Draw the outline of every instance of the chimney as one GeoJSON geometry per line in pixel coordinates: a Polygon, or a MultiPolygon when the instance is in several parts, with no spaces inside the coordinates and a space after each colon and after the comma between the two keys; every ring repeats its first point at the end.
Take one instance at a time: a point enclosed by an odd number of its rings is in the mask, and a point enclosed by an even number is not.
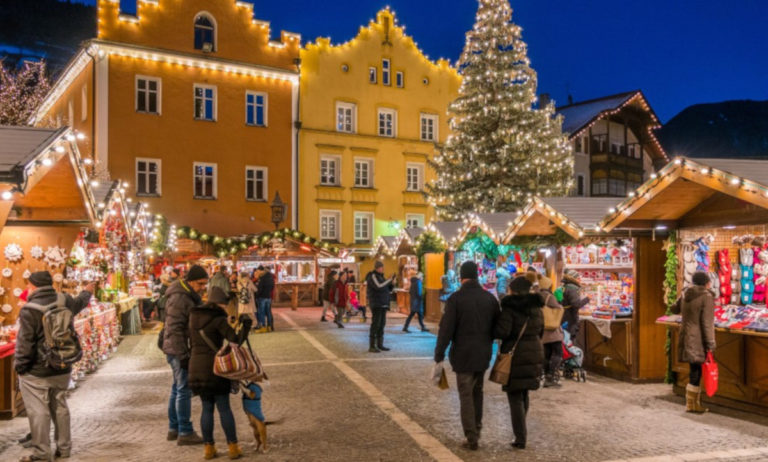
{"type": "Polygon", "coordinates": [[[550,94],[548,93],[541,93],[539,97],[539,108],[543,108],[547,106],[551,101],[550,94]]]}

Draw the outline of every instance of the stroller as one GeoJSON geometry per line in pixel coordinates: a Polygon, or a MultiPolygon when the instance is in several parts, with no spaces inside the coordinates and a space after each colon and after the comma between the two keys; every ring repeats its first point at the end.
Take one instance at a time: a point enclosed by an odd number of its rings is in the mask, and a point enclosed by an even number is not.
{"type": "Polygon", "coordinates": [[[569,332],[564,329],[563,352],[562,373],[563,378],[570,379],[577,381],[586,382],[587,372],[582,368],[583,360],[583,351],[573,343],[569,332]]]}

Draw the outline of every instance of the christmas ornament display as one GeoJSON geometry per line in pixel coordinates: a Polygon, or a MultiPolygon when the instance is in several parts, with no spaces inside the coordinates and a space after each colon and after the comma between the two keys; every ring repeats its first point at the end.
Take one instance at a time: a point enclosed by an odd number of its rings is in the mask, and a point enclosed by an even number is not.
{"type": "Polygon", "coordinates": [[[59,273],[56,273],[53,277],[53,281],[57,283],[59,283],[63,281],[63,274],[59,273]]]}
{"type": "Polygon", "coordinates": [[[37,245],[32,247],[30,251],[30,255],[32,258],[39,259],[43,258],[44,254],[44,250],[41,246],[37,246],[37,245]]]}
{"type": "Polygon", "coordinates": [[[23,292],[24,291],[20,288],[15,288],[13,291],[13,295],[18,298],[23,292]]]}
{"type": "Polygon", "coordinates": [[[4,268],[2,271],[2,276],[8,278],[9,278],[12,276],[13,272],[14,271],[10,268],[4,268]]]}
{"type": "Polygon", "coordinates": [[[2,312],[6,313],[10,313],[12,310],[13,309],[11,305],[9,304],[3,304],[1,310],[2,308],[2,312]]]}
{"type": "Polygon", "coordinates": [[[7,261],[12,262],[16,262],[20,261],[23,257],[23,250],[19,245],[15,243],[11,243],[6,246],[4,250],[4,255],[7,261]]]}
{"type": "Polygon", "coordinates": [[[31,275],[31,273],[29,269],[28,269],[26,270],[25,270],[22,276],[25,280],[29,279],[29,278],[31,275]]]}
{"type": "Polygon", "coordinates": [[[63,265],[66,259],[66,250],[57,246],[52,246],[47,248],[49,249],[45,252],[44,260],[47,264],[53,268],[63,265]]]}

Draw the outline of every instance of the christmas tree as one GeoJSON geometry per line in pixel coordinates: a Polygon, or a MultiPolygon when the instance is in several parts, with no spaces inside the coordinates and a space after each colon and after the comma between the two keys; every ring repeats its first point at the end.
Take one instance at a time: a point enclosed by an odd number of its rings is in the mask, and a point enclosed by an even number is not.
{"type": "Polygon", "coordinates": [[[27,125],[32,114],[40,105],[50,89],[50,84],[46,74],[46,67],[44,61],[35,63],[24,63],[19,71],[12,72],[0,64],[0,125],[11,125],[20,126],[27,125]]]}
{"type": "Polygon", "coordinates": [[[427,194],[442,219],[458,219],[468,212],[506,212],[519,210],[531,196],[565,196],[572,186],[573,161],[570,143],[562,133],[562,117],[554,115],[554,105],[550,103],[542,108],[535,108],[537,85],[537,78],[527,55],[527,46],[521,37],[521,28],[511,22],[512,11],[508,0],[480,0],[474,26],[466,35],[466,43],[458,64],[463,79],[458,98],[449,106],[452,133],[432,164],[438,179],[427,186],[427,194]]]}

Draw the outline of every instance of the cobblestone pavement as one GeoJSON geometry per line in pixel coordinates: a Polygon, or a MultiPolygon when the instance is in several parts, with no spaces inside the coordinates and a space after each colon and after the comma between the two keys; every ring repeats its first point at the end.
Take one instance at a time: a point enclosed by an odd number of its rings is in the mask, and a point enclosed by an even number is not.
{"type": "MultiPolygon", "coordinates": [[[[402,333],[402,316],[390,314],[385,342],[393,351],[376,355],[367,353],[367,326],[353,321],[343,331],[330,323],[319,323],[319,309],[276,310],[276,333],[253,335],[252,341],[272,379],[263,396],[266,418],[279,422],[269,427],[270,452],[256,455],[252,446],[253,438],[237,397],[232,402],[247,460],[280,461],[411,461],[450,460],[481,461],[630,461],[635,462],[699,460],[730,461],[768,461],[768,419],[719,408],[704,416],[685,414],[681,399],[673,395],[669,386],[627,384],[592,375],[586,384],[569,382],[558,390],[539,390],[531,395],[528,450],[513,453],[509,446],[512,436],[507,401],[499,386],[486,381],[484,428],[479,452],[469,452],[459,448],[462,441],[454,376],[449,374],[450,390],[440,391],[427,384],[435,340],[433,333],[402,333]]],[[[117,353],[95,373],[83,380],[69,398],[73,430],[73,461],[157,461],[202,460],[202,447],[180,447],[165,441],[167,395],[172,376],[152,335],[125,337],[117,353]]],[[[27,432],[26,418],[0,422],[0,461],[17,460],[25,451],[13,442],[27,432]]],[[[193,400],[193,422],[199,432],[199,401],[193,400]]],[[[224,442],[223,432],[217,428],[216,441],[224,442]]]]}

